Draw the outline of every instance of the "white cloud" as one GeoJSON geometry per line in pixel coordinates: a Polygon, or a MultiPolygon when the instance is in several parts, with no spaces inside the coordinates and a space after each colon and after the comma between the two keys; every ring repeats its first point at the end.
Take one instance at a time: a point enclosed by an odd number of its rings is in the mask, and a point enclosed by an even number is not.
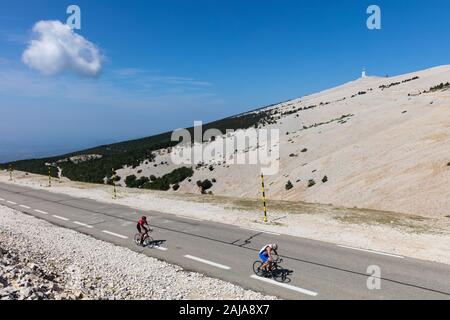
{"type": "Polygon", "coordinates": [[[38,21],[33,28],[36,38],[31,41],[22,56],[22,61],[31,68],[37,70],[46,75],[52,75],[60,73],[66,70],[70,70],[80,75],[87,76],[96,76],[101,72],[102,66],[102,60],[100,51],[95,45],[76,33],[68,26],[58,21],[38,21]]]}

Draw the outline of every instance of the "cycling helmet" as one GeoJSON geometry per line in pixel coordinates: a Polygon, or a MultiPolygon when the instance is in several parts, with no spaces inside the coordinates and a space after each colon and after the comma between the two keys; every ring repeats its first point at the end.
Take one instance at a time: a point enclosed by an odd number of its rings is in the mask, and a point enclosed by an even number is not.
{"type": "Polygon", "coordinates": [[[278,245],[277,244],[273,244],[272,247],[273,250],[277,251],[278,249],[278,245]]]}
{"type": "Polygon", "coordinates": [[[142,216],[142,218],[140,218],[144,221],[147,221],[147,217],[146,216],[142,216]]]}

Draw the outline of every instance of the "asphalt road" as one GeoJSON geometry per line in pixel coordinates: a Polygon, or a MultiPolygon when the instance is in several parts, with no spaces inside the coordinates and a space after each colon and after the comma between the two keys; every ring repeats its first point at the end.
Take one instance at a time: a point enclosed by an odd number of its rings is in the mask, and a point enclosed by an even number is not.
{"type": "Polygon", "coordinates": [[[450,266],[373,251],[368,251],[290,236],[269,233],[241,228],[236,226],[194,219],[190,219],[159,212],[142,212],[126,206],[97,202],[92,200],[7,184],[0,183],[0,204],[66,228],[73,229],[83,233],[180,266],[187,270],[195,271],[239,285],[246,288],[287,299],[439,299],[450,300],[450,266]],[[284,283],[253,276],[252,266],[261,247],[266,244],[276,242],[280,245],[279,253],[284,258],[283,267],[293,272],[284,283]],[[136,246],[133,241],[137,220],[144,214],[148,216],[150,224],[154,229],[153,237],[158,240],[159,248],[144,248],[136,246]],[[368,267],[377,266],[382,273],[378,279],[369,279],[368,267]],[[373,283],[380,279],[381,289],[369,289],[367,283],[373,283]]]}

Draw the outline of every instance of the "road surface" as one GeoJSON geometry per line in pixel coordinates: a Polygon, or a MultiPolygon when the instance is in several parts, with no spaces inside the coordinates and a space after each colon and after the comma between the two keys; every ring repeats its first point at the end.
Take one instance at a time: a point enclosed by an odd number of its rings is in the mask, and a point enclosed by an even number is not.
{"type": "Polygon", "coordinates": [[[48,221],[56,225],[75,230],[94,237],[180,266],[187,270],[198,272],[236,284],[245,288],[286,299],[441,299],[450,300],[450,266],[374,251],[342,246],[290,236],[247,229],[231,225],[194,219],[158,212],[138,211],[132,208],[111,203],[106,203],[9,184],[0,183],[0,205],[5,206],[48,221]],[[293,271],[286,283],[281,283],[253,276],[252,266],[261,247],[269,243],[279,243],[279,253],[284,258],[283,267],[293,271]],[[155,248],[144,248],[136,246],[133,242],[138,218],[144,214],[149,218],[150,224],[154,229],[153,237],[158,240],[159,246],[155,248]],[[381,273],[380,289],[370,290],[366,284],[375,282],[369,278],[368,267],[378,266],[381,273]]]}

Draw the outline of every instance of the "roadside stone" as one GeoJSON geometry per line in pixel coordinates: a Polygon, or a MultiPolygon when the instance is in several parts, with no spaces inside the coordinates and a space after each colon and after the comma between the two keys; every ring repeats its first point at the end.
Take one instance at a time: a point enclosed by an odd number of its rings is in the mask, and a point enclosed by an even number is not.
{"type": "Polygon", "coordinates": [[[22,293],[22,295],[26,298],[30,297],[33,293],[33,290],[30,288],[25,289],[22,293]]]}

